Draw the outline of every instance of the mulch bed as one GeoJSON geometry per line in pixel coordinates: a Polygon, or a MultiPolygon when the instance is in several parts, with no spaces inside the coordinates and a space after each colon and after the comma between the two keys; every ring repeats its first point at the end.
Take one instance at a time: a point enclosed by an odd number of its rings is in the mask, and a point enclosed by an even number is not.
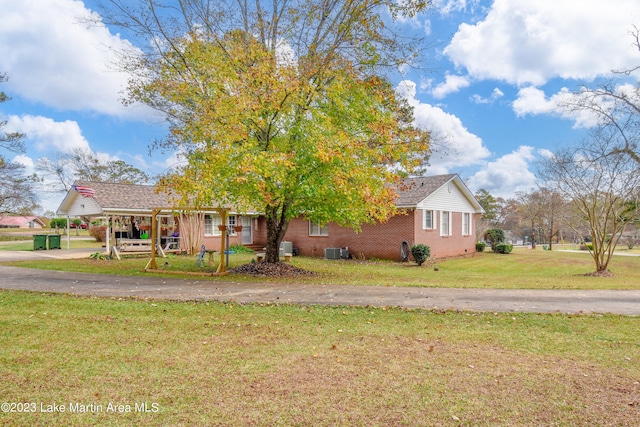
{"type": "Polygon", "coordinates": [[[615,274],[608,270],[604,270],[602,271],[598,271],[586,274],[584,274],[584,276],[591,277],[615,277],[615,274]]]}
{"type": "Polygon", "coordinates": [[[255,262],[254,263],[244,264],[228,271],[232,273],[252,275],[258,277],[291,277],[316,276],[317,273],[299,268],[287,263],[277,262],[279,263],[255,262]]]}

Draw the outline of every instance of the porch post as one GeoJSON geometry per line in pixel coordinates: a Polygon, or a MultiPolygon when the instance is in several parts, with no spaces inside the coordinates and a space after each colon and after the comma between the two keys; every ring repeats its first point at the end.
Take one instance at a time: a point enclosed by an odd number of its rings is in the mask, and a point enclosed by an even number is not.
{"type": "Polygon", "coordinates": [[[155,209],[152,211],[151,218],[151,258],[147,265],[144,269],[157,269],[158,267],[156,261],[156,240],[158,237],[157,228],[157,215],[160,211],[160,209],[155,209]]]}
{"type": "Polygon", "coordinates": [[[71,249],[70,248],[70,219],[69,215],[66,215],[66,222],[67,244],[67,250],[71,249]]]}
{"type": "Polygon", "coordinates": [[[106,218],[107,224],[107,228],[105,234],[105,238],[106,240],[105,245],[106,249],[106,253],[108,256],[111,252],[111,247],[110,249],[111,244],[110,240],[112,227],[111,226],[111,217],[107,214],[106,218]]]}
{"type": "MultiPolygon", "coordinates": [[[[217,270],[217,273],[222,273],[226,272],[226,263],[224,254],[226,245],[226,239],[228,239],[228,234],[225,229],[222,233],[221,244],[220,257],[221,259],[220,264],[217,270]]],[[[227,213],[226,209],[218,209],[219,214],[220,213],[222,225],[227,225],[227,213]]]]}

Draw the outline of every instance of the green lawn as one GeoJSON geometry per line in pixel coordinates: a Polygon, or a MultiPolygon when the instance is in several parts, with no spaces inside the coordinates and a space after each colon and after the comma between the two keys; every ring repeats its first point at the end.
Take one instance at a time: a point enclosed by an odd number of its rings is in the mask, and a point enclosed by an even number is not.
{"type": "MultiPolygon", "coordinates": [[[[20,240],[18,241],[7,241],[0,243],[0,250],[11,251],[33,251],[34,245],[33,240],[29,241],[20,240]]],[[[97,252],[103,248],[103,243],[92,240],[79,240],[71,239],[69,242],[69,249],[90,248],[95,248],[97,252]]],[[[61,236],[60,244],[63,249],[67,249],[67,241],[66,236],[61,236]]]]}
{"type": "MultiPolygon", "coordinates": [[[[332,261],[306,257],[294,257],[292,262],[296,266],[319,273],[316,277],[292,278],[258,278],[242,275],[232,275],[219,278],[205,278],[209,280],[275,282],[280,281],[293,282],[385,286],[436,287],[493,288],[546,289],[640,289],[640,258],[616,255],[609,267],[616,277],[588,277],[584,275],[594,270],[593,261],[587,252],[573,253],[557,251],[529,250],[520,248],[507,255],[494,254],[489,252],[479,253],[472,257],[434,261],[420,267],[413,263],[376,262],[349,260],[332,261]]],[[[45,260],[10,263],[14,265],[36,268],[110,274],[141,275],[147,262],[149,257],[140,257],[117,260],[45,260]]],[[[186,271],[210,271],[207,261],[205,269],[196,267],[196,257],[171,256],[165,259],[158,258],[159,267],[171,272],[186,271]]],[[[254,254],[234,254],[229,257],[231,267],[250,262],[254,254]]],[[[219,261],[219,254],[214,260],[219,261]]]]}
{"type": "MultiPolygon", "coordinates": [[[[572,426],[595,425],[635,426],[640,418],[640,317],[605,315],[578,315],[404,310],[396,308],[302,306],[205,302],[197,303],[91,298],[0,290],[0,395],[8,412],[0,412],[0,425],[22,426],[155,425],[285,426],[298,425],[445,425],[555,425],[572,426]]],[[[207,280],[297,281],[357,285],[528,288],[640,289],[640,258],[617,256],[611,264],[614,278],[586,277],[594,268],[589,254],[519,249],[508,255],[481,253],[473,257],[438,261],[419,267],[410,263],[339,261],[294,257],[294,265],[319,273],[314,277],[279,279],[231,275],[207,280]]],[[[10,263],[30,267],[111,274],[144,275],[147,256],[119,261],[89,259],[10,263]]],[[[195,265],[195,257],[175,256],[159,260],[160,267],[172,271],[203,271],[195,265]]],[[[253,254],[230,254],[231,267],[251,261],[253,254]]]]}
{"type": "Polygon", "coordinates": [[[418,425],[560,425],[569,426],[600,425],[633,426],[640,418],[640,318],[608,315],[572,316],[553,314],[481,314],[374,308],[198,303],[105,299],[0,291],[0,394],[3,402],[28,403],[37,413],[0,413],[0,425],[22,426],[155,425],[187,426],[206,425],[234,426],[349,425],[413,426],[418,425]],[[40,413],[60,407],[66,412],[40,413]]]}

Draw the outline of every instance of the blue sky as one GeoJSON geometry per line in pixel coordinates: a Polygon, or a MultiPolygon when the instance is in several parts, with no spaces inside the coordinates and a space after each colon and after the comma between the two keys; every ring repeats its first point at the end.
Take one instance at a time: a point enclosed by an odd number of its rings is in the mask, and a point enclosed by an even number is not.
{"type": "MultiPolygon", "coordinates": [[[[636,0],[535,0],[434,0],[429,11],[401,24],[408,31],[422,32],[431,48],[426,51],[424,71],[410,70],[394,79],[399,91],[414,105],[417,124],[434,132],[435,150],[427,174],[458,173],[473,191],[484,188],[496,196],[511,197],[517,191],[526,191],[535,187],[534,162],[550,150],[579,140],[590,123],[586,118],[560,113],[556,103],[571,90],[611,77],[611,70],[640,66],[640,54],[630,33],[634,25],[640,26],[640,3],[636,0]]],[[[20,155],[4,151],[5,157],[23,164],[30,170],[38,159],[77,148],[86,148],[106,159],[121,159],[152,175],[162,173],[176,161],[175,153],[148,152],[151,141],[165,135],[167,130],[162,118],[143,106],[125,107],[119,102],[128,77],[114,67],[113,48],[129,47],[132,43],[120,36],[117,29],[81,24],[78,18],[96,12],[93,0],[0,0],[0,72],[7,72],[10,80],[0,87],[13,99],[0,107],[0,119],[9,121],[6,129],[27,133],[27,152],[20,155]]],[[[41,198],[44,209],[56,210],[64,194],[47,193],[41,198]]],[[[640,74],[630,77],[635,84],[640,74]]]]}

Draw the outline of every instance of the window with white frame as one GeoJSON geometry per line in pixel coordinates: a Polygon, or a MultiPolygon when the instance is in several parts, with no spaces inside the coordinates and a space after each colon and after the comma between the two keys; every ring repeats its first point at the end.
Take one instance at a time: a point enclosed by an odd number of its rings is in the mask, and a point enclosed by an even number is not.
{"type": "Polygon", "coordinates": [[[440,235],[443,236],[450,236],[451,234],[451,212],[449,211],[441,211],[440,214],[440,235]]]}
{"type": "Polygon", "coordinates": [[[471,235],[471,214],[469,213],[463,213],[462,216],[462,234],[466,236],[471,235]]]}
{"type": "Polygon", "coordinates": [[[328,224],[325,224],[323,227],[320,223],[313,221],[309,221],[309,236],[327,236],[329,235],[328,224]]]}
{"type": "Polygon", "coordinates": [[[229,215],[227,218],[227,224],[230,229],[230,233],[231,235],[235,235],[237,234],[234,228],[237,224],[237,217],[234,215],[229,215]]]}
{"type": "Polygon", "coordinates": [[[221,225],[221,217],[216,214],[206,214],[204,220],[204,230],[205,236],[217,236],[221,235],[221,231],[218,228],[219,225],[221,225]]]}
{"type": "MultiPolygon", "coordinates": [[[[222,236],[222,231],[217,227],[222,225],[222,219],[220,215],[216,214],[205,214],[204,232],[205,236],[222,236]]],[[[231,228],[235,226],[238,218],[234,215],[227,216],[227,226],[231,227],[231,228]]],[[[230,233],[234,234],[235,233],[232,228],[230,233]]]]}
{"type": "Polygon", "coordinates": [[[424,210],[423,213],[423,229],[434,229],[434,211],[430,210],[424,210]]]}

